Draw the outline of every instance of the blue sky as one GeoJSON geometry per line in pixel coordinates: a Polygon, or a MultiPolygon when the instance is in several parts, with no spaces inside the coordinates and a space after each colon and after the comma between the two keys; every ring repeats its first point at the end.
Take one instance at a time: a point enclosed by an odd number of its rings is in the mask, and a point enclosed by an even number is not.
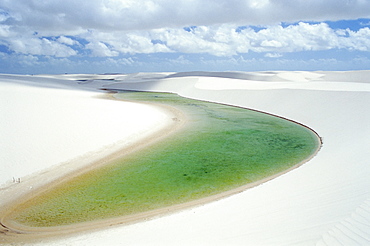
{"type": "Polygon", "coordinates": [[[89,0],[51,0],[47,1],[29,0],[2,0],[0,4],[0,73],[20,73],[28,74],[51,73],[125,73],[159,71],[192,71],[197,70],[220,71],[314,70],[357,70],[370,69],[370,0],[233,0],[89,0]]]}

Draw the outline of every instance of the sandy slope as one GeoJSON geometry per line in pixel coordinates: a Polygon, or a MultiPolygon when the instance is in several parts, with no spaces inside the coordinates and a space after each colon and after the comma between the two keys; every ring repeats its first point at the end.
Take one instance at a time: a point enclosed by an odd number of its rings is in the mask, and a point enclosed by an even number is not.
{"type": "Polygon", "coordinates": [[[62,176],[106,155],[110,154],[141,139],[167,126],[173,120],[166,112],[153,106],[105,99],[102,93],[49,88],[43,87],[27,86],[27,77],[22,82],[16,81],[0,82],[0,102],[1,122],[0,133],[1,137],[0,154],[0,197],[4,204],[4,196],[9,194],[12,199],[16,197],[12,190],[21,185],[14,181],[21,180],[23,185],[38,173],[42,173],[51,168],[61,167],[55,173],[50,172],[46,175],[40,176],[39,180],[33,180],[25,189],[29,190],[34,189],[39,185],[45,184],[57,176],[62,176]]]}
{"type": "Polygon", "coordinates": [[[314,129],[321,135],[325,144],[317,156],[305,165],[267,183],[222,200],[142,223],[104,230],[45,243],[49,245],[107,245],[120,245],[124,244],[131,245],[366,245],[370,243],[370,162],[370,115],[367,107],[370,103],[370,71],[338,72],[282,72],[229,73],[217,73],[137,74],[94,81],[85,81],[85,87],[101,86],[112,89],[140,89],[158,91],[172,91],[184,96],[237,105],[260,110],[282,116],[302,123],[314,129]]]}

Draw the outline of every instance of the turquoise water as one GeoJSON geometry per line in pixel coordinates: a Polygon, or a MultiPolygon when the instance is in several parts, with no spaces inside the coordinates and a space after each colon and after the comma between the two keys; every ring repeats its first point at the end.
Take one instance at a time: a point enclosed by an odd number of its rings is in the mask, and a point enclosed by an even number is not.
{"type": "Polygon", "coordinates": [[[317,136],[305,127],[277,117],[241,108],[183,98],[173,94],[160,93],[129,92],[116,95],[123,99],[168,104],[187,113],[190,124],[184,130],[149,148],[115,161],[108,165],[75,178],[19,206],[13,216],[19,223],[37,227],[62,225],[119,216],[127,215],[173,205],[216,194],[262,179],[290,168],[313,154],[319,146],[317,136]]]}

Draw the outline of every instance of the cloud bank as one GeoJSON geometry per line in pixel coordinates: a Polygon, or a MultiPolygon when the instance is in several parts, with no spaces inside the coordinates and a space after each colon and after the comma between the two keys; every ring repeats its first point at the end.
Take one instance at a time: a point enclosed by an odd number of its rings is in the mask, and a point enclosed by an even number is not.
{"type": "Polygon", "coordinates": [[[251,52],[262,53],[267,58],[281,58],[285,53],[339,49],[367,52],[370,51],[370,36],[369,21],[365,18],[370,18],[370,0],[329,0],[325,1],[313,0],[243,0],[180,0],[176,1],[164,0],[78,0],[50,1],[26,0],[3,0],[0,4],[0,53],[3,57],[11,55],[35,56],[39,60],[39,56],[60,58],[81,57],[118,57],[124,55],[170,53],[193,54],[207,54],[219,57],[230,57],[251,52]],[[334,28],[324,21],[346,20],[364,18],[361,29],[353,30],[346,28],[334,28]]]}
{"type": "Polygon", "coordinates": [[[281,22],[314,21],[366,18],[370,16],[370,2],[366,0],[328,0],[324,1],[316,0],[242,0],[180,0],[176,1],[168,0],[92,0],[88,1],[80,0],[66,0],[62,1],[56,0],[41,1],[33,0],[4,0],[0,6],[9,15],[7,23],[21,27],[27,27],[47,34],[62,32],[72,35],[87,29],[93,29],[102,31],[111,30],[129,31],[146,29],[171,28],[195,25],[212,25],[224,23],[237,23],[247,25],[256,25],[277,24],[281,22]]]}
{"type": "Polygon", "coordinates": [[[149,30],[104,32],[96,30],[90,30],[75,36],[43,36],[36,34],[19,33],[7,28],[2,29],[2,39],[0,43],[16,53],[23,54],[65,57],[75,56],[79,53],[99,57],[113,57],[122,54],[146,54],[164,52],[173,53],[205,53],[217,56],[231,56],[250,52],[269,53],[278,58],[279,54],[289,52],[326,50],[333,49],[344,49],[364,51],[370,51],[370,31],[369,27],[362,28],[357,31],[346,29],[332,29],[325,23],[312,24],[301,22],[296,24],[285,27],[278,25],[269,26],[257,31],[249,27],[242,27],[228,24],[209,26],[199,26],[188,28],[165,28],[149,30]]]}

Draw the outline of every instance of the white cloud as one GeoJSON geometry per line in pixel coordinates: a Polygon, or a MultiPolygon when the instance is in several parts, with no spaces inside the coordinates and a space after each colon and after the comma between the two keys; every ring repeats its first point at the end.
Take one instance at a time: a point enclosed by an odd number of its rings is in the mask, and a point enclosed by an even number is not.
{"type": "Polygon", "coordinates": [[[0,9],[0,22],[4,22],[5,21],[9,18],[9,14],[8,14],[0,9]]]}
{"type": "Polygon", "coordinates": [[[79,42],[76,41],[70,38],[64,36],[60,36],[57,40],[59,43],[68,45],[70,46],[75,45],[79,45],[79,42]]]}
{"type": "Polygon", "coordinates": [[[252,8],[256,9],[260,9],[266,7],[266,5],[270,4],[270,1],[268,0],[250,0],[249,2],[249,6],[252,8]]]}
{"type": "Polygon", "coordinates": [[[28,38],[21,37],[13,39],[15,38],[7,40],[10,49],[17,53],[35,55],[53,56],[58,57],[66,57],[76,55],[77,53],[75,50],[65,45],[61,44],[54,40],[50,40],[45,38],[28,38]]]}
{"type": "Polygon", "coordinates": [[[78,52],[67,45],[76,44],[73,40],[62,36],[58,38],[52,37],[44,37],[39,35],[35,32],[24,27],[14,27],[14,25],[6,25],[0,23],[0,43],[8,47],[11,51],[22,54],[31,55],[39,55],[61,57],[75,56],[78,52]]]}
{"type": "Polygon", "coordinates": [[[35,56],[29,55],[23,55],[25,56],[21,56],[21,60],[20,58],[19,61],[22,66],[32,66],[38,63],[39,63],[39,59],[35,56]]]}
{"type": "Polygon", "coordinates": [[[282,22],[315,21],[365,18],[370,17],[370,1],[354,0],[309,0],[257,0],[176,0],[145,0],[137,1],[127,0],[123,1],[119,0],[66,0],[62,1],[58,0],[39,1],[33,0],[19,0],[15,1],[1,1],[0,8],[11,16],[8,21],[18,26],[26,26],[45,35],[50,33],[67,35],[89,29],[109,31],[116,30],[125,31],[164,28],[172,28],[193,25],[213,25],[223,23],[241,23],[245,25],[257,25],[276,24],[282,22]]]}
{"type": "Polygon", "coordinates": [[[282,57],[282,54],[276,53],[267,53],[266,52],[265,57],[273,58],[277,58],[282,57]]]}
{"type": "Polygon", "coordinates": [[[0,25],[0,38],[6,38],[10,36],[10,26],[6,25],[0,25]]]}
{"type": "Polygon", "coordinates": [[[364,51],[370,51],[370,30],[367,26],[354,32],[348,29],[334,30],[324,23],[312,24],[302,22],[285,27],[278,25],[267,26],[259,31],[249,28],[238,30],[238,25],[227,24],[208,26],[201,26],[189,28],[164,28],[149,30],[106,32],[95,30],[90,30],[73,38],[64,36],[50,37],[46,38],[29,32],[17,33],[8,26],[0,26],[0,44],[5,44],[11,50],[17,53],[36,55],[44,55],[60,57],[67,57],[76,55],[85,49],[91,51],[91,55],[99,57],[111,57],[123,54],[130,54],[171,53],[175,52],[182,53],[205,53],[217,56],[230,56],[251,52],[259,52],[274,54],[280,54],[288,52],[325,50],[336,49],[344,49],[364,51]],[[75,38],[87,40],[87,45],[80,44],[75,38]]]}
{"type": "Polygon", "coordinates": [[[218,56],[224,56],[236,54],[236,52],[232,50],[232,46],[228,45],[227,40],[222,40],[222,38],[219,40],[217,39],[225,33],[219,32],[215,29],[210,27],[200,26],[189,32],[183,29],[163,29],[155,31],[152,36],[166,44],[169,49],[176,52],[189,53],[207,53],[212,54],[218,56]]]}
{"type": "Polygon", "coordinates": [[[370,26],[370,21],[366,21],[368,22],[360,22],[360,25],[363,26],[370,26]]]}
{"type": "Polygon", "coordinates": [[[115,56],[121,53],[128,53],[130,54],[141,53],[148,54],[146,53],[168,52],[172,51],[166,45],[162,43],[158,43],[154,42],[155,36],[156,31],[152,32],[145,31],[127,32],[109,32],[111,33],[95,31],[91,31],[81,36],[82,37],[90,42],[86,47],[93,51],[93,55],[100,56],[105,56],[104,53],[106,53],[106,56],[115,56]],[[98,49],[95,52],[94,49],[98,49]],[[109,49],[112,52],[108,52],[109,49]]]}
{"type": "Polygon", "coordinates": [[[97,66],[100,67],[101,71],[104,72],[110,71],[113,72],[121,71],[126,68],[128,67],[139,66],[143,66],[141,62],[135,61],[134,59],[130,58],[114,58],[108,57],[110,58],[104,59],[105,60],[89,63],[93,66],[97,66]]]}
{"type": "Polygon", "coordinates": [[[353,49],[363,51],[370,51],[370,29],[368,27],[360,29],[356,32],[349,30],[347,30],[349,36],[346,40],[346,38],[342,38],[343,42],[343,48],[353,49]]]}
{"type": "Polygon", "coordinates": [[[236,56],[250,52],[262,52],[267,57],[278,57],[287,52],[339,49],[370,51],[370,32],[367,26],[356,31],[346,30],[334,30],[324,23],[310,24],[303,21],[316,21],[361,18],[370,17],[370,0],[364,0],[242,0],[133,0],[50,0],[46,1],[28,0],[13,1],[7,0],[0,3],[0,44],[18,54],[61,57],[68,57],[87,53],[97,57],[115,57],[121,54],[182,53],[204,53],[222,57],[236,56]],[[302,21],[295,25],[282,26],[280,22],[296,22],[302,21]],[[253,24],[265,27],[258,31],[248,27],[253,24]],[[186,26],[195,26],[185,30],[186,26]],[[247,26],[241,30],[238,26],[247,26]]]}
{"type": "Polygon", "coordinates": [[[119,53],[118,52],[111,49],[105,44],[101,42],[97,41],[99,42],[92,42],[86,45],[86,48],[91,50],[93,56],[104,57],[118,56],[119,53]]]}
{"type": "Polygon", "coordinates": [[[241,35],[245,35],[248,38],[252,45],[251,50],[258,52],[269,52],[273,51],[284,52],[290,52],[306,50],[320,50],[337,48],[338,37],[334,30],[324,23],[316,24],[309,24],[300,22],[298,25],[291,25],[285,28],[279,25],[275,26],[271,26],[258,32],[251,29],[246,29],[241,31],[241,35]]]}
{"type": "Polygon", "coordinates": [[[263,40],[260,45],[263,47],[279,48],[280,48],[284,45],[282,43],[276,40],[263,40]]]}
{"type": "Polygon", "coordinates": [[[193,64],[190,60],[186,59],[183,55],[181,55],[175,59],[170,59],[166,60],[170,63],[168,64],[187,65],[193,64]]]}
{"type": "Polygon", "coordinates": [[[144,68],[146,64],[136,61],[132,58],[110,58],[112,57],[97,58],[97,60],[92,61],[88,59],[76,60],[77,59],[72,60],[67,58],[60,58],[48,56],[46,57],[42,57],[30,55],[16,54],[8,54],[0,52],[0,68],[0,72],[4,73],[25,73],[29,74],[48,73],[80,73],[78,72],[95,73],[119,72],[126,67],[141,66],[144,68]]]}
{"type": "Polygon", "coordinates": [[[370,49],[370,43],[369,28],[362,28],[356,32],[348,30],[342,30],[340,31],[332,29],[325,23],[315,24],[310,24],[301,22],[296,25],[291,25],[285,28],[280,25],[269,26],[259,31],[249,28],[236,32],[237,26],[229,25],[212,26],[206,27],[205,26],[193,27],[187,31],[183,29],[162,29],[153,31],[152,36],[166,44],[167,47],[175,52],[190,53],[207,53],[218,56],[232,56],[238,53],[259,52],[279,53],[312,50],[319,50],[338,49],[342,48],[365,51],[370,49]]]}

